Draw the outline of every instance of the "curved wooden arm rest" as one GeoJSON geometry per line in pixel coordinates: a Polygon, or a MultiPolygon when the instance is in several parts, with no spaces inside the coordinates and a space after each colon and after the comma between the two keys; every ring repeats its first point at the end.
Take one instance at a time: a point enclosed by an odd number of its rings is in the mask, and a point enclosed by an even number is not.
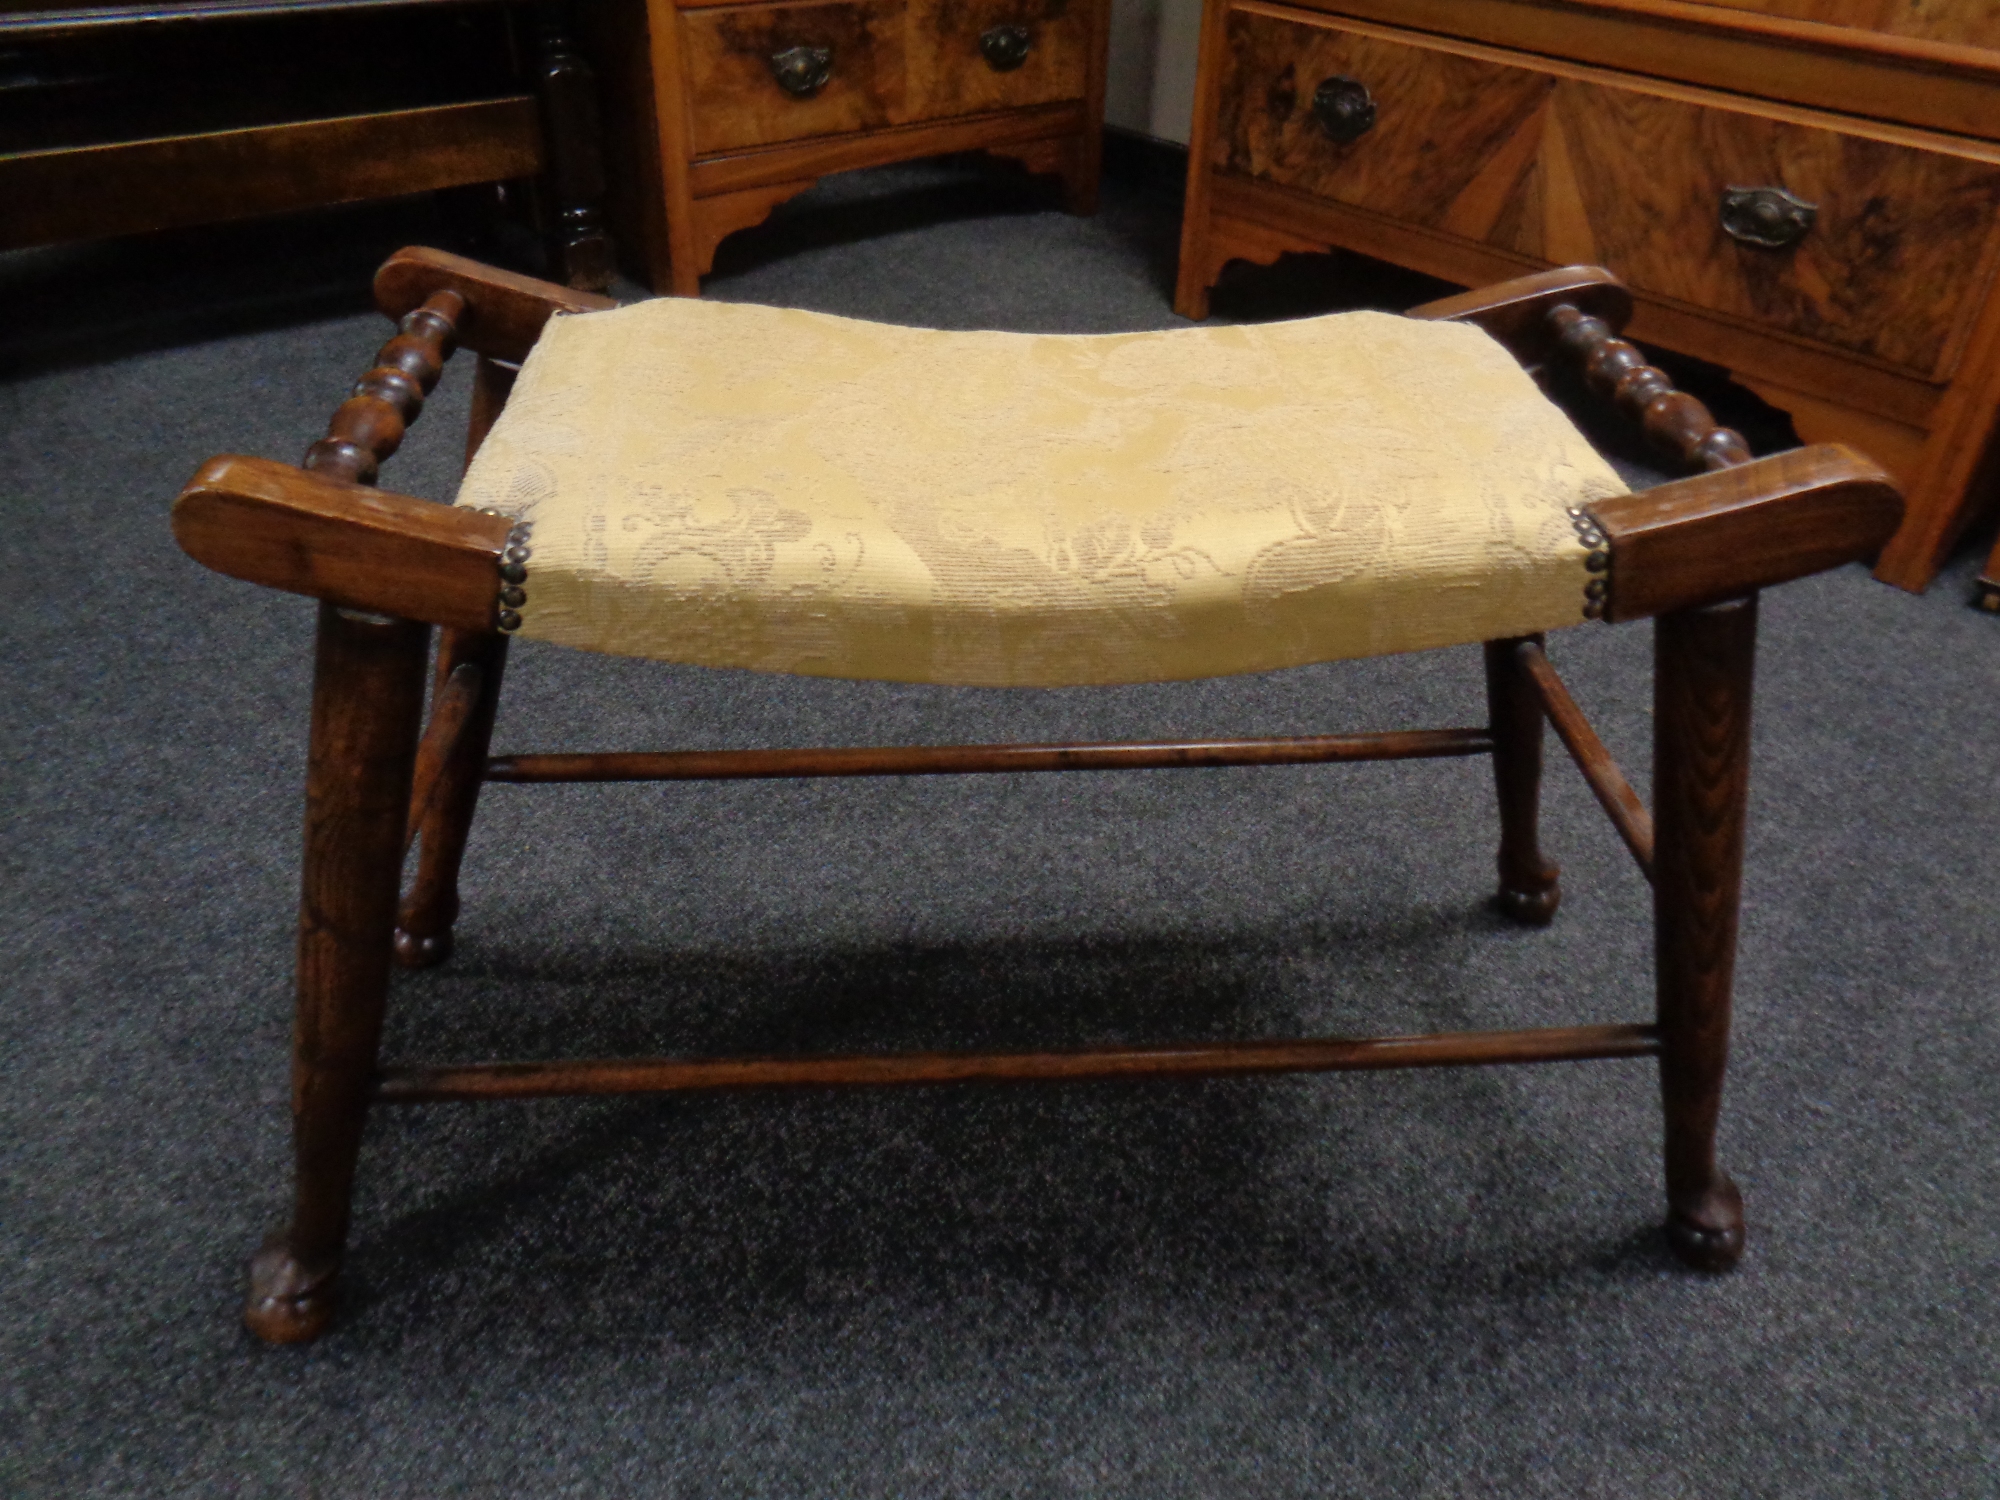
{"type": "Polygon", "coordinates": [[[463,298],[466,305],[458,320],[457,344],[491,358],[517,363],[525,359],[549,318],[559,313],[607,310],[620,305],[613,299],[509,272],[461,256],[423,247],[408,247],[393,254],[376,273],[373,290],[378,307],[392,319],[399,319],[438,292],[451,290],[463,298]]]}
{"type": "Polygon", "coordinates": [[[439,504],[322,476],[270,460],[224,454],[205,463],[180,493],[173,510],[172,529],[179,546],[196,561],[227,576],[365,611],[473,631],[495,630],[500,557],[511,523],[505,518],[439,504]]]}
{"type": "Polygon", "coordinates": [[[1867,458],[1843,445],[1829,444],[1788,451],[1598,503],[1588,508],[1609,542],[1610,566],[1605,618],[1614,623],[1732,599],[1853,561],[1871,561],[1901,523],[1904,502],[1896,482],[1867,458]]]}
{"type": "Polygon", "coordinates": [[[1595,266],[1569,266],[1514,279],[1425,304],[1408,311],[1405,316],[1430,321],[1460,321],[1476,324],[1508,349],[1526,367],[1545,363],[1559,348],[1559,331],[1549,323],[1549,315],[1557,306],[1568,305],[1594,317],[1612,329],[1621,329],[1631,316],[1633,305],[1629,292],[1614,274],[1595,266]]]}

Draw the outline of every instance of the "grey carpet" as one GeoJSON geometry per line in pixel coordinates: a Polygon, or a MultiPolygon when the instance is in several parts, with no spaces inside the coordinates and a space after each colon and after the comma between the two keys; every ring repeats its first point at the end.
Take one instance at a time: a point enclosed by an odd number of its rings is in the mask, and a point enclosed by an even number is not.
{"type": "MultiPolygon", "coordinates": [[[[2000,1493],[2000,926],[1995,920],[2000,623],[1964,608],[1970,552],[1922,599],[1843,570],[1767,598],[1735,1053],[1722,1144],[1749,1206],[1749,1255],[1731,1277],[1685,1275],[1663,1251],[1654,1074],[1644,1062],[1305,1079],[417,1108],[376,1116],[364,1149],[344,1317],[317,1347],[265,1350],[237,1326],[243,1259],[287,1203],[286,1050],[311,606],[206,574],[171,546],[166,502],[201,457],[226,449],[294,459],[385,331],[358,298],[377,256],[436,227],[423,205],[0,260],[10,377],[0,390],[3,825],[0,1491],[10,1495],[1062,1495],[1976,1496],[2000,1493]]],[[[1552,762],[1546,828],[1568,895],[1552,931],[1510,930],[1485,910],[1496,826],[1483,762],[864,783],[492,790],[474,838],[455,962],[396,982],[388,1052],[403,1057],[1001,1045],[1563,1023],[1649,1014],[1648,893],[1568,766],[1552,762]]],[[[517,652],[497,744],[511,750],[1302,732],[1478,721],[1476,650],[1191,685],[1017,694],[793,681],[586,658],[528,644],[517,652]]],[[[1174,208],[1114,186],[1098,219],[1067,219],[1020,185],[945,166],[835,181],[725,247],[712,293],[935,325],[1090,330],[1169,327],[1174,208]]],[[[1648,631],[1586,628],[1556,642],[1558,662],[1637,778],[1648,765],[1648,631]]],[[[1238,318],[1422,297],[1425,285],[1348,259],[1233,273],[1217,310],[1238,318]]],[[[448,495],[467,387],[457,367],[386,481],[419,494],[448,495]]]]}

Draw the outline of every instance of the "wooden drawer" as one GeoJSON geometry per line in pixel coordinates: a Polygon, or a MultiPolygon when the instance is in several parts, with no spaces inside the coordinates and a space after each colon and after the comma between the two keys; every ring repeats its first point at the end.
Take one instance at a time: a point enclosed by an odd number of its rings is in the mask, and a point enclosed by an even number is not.
{"type": "Polygon", "coordinates": [[[933,119],[1084,98],[1090,69],[1093,19],[1087,5],[1070,0],[910,0],[909,21],[911,120],[933,119]],[[1025,58],[1014,64],[1006,47],[1018,40],[1026,42],[1025,58]]]}
{"type": "Polygon", "coordinates": [[[1068,0],[807,0],[803,3],[693,8],[681,11],[681,40],[691,103],[690,136],[696,156],[926,121],[1084,98],[1091,60],[1092,16],[1087,5],[1068,0]],[[825,50],[827,81],[804,95],[789,92],[779,81],[773,60],[795,48],[825,50]]]}
{"type": "Polygon", "coordinates": [[[809,0],[802,2],[683,11],[680,17],[680,40],[689,98],[690,137],[694,154],[703,155],[882,127],[907,119],[906,8],[903,0],[809,0]],[[805,95],[793,94],[780,84],[773,60],[795,48],[822,49],[828,54],[826,82],[805,95]]]}
{"type": "Polygon", "coordinates": [[[1971,143],[1909,144],[1913,133],[1884,127],[1885,140],[1784,106],[1753,112],[1701,91],[1539,65],[1533,60],[1248,4],[1230,11],[1213,165],[1545,262],[1605,264],[1638,290],[1795,335],[1937,381],[1948,376],[1992,270],[2000,205],[2000,151],[1971,143]],[[1722,224],[1723,195],[1731,189],[1779,187],[1817,206],[1813,225],[1795,245],[1773,248],[1733,239],[1722,224]],[[1364,85],[1375,107],[1372,128],[1342,144],[1314,116],[1314,95],[1329,78],[1364,85]]]}

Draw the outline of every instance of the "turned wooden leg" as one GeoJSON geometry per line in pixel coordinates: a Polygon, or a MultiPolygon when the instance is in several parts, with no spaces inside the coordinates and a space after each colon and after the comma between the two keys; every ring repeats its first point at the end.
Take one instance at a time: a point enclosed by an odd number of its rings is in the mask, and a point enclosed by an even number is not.
{"type": "Polygon", "coordinates": [[[1541,702],[1519,657],[1521,647],[1542,642],[1540,635],[1487,642],[1484,647],[1494,769],[1501,824],[1496,905],[1503,915],[1522,924],[1540,926],[1550,924],[1560,904],[1559,867],[1543,858],[1537,842],[1544,718],[1541,702]]]}
{"type": "Polygon", "coordinates": [[[440,691],[456,667],[470,662],[481,671],[481,691],[461,736],[443,765],[435,795],[418,830],[420,850],[415,881],[401,905],[393,941],[395,960],[405,968],[425,968],[441,963],[451,954],[453,925],[459,910],[458,877],[481,789],[507,654],[508,637],[503,634],[449,630],[442,633],[435,677],[440,691]]]}
{"type": "Polygon", "coordinates": [[[1739,1191],[1716,1163],[1715,1137],[1726,1067],[1745,822],[1757,605],[1754,597],[1662,616],[1656,623],[1655,878],[1658,1025],[1660,1030],[1669,1242],[1679,1259],[1700,1270],[1723,1271],[1734,1265],[1743,1251],[1744,1229],[1739,1191]]]}
{"type": "Polygon", "coordinates": [[[384,1007],[408,802],[421,710],[428,627],[322,604],[319,618],[309,762],[292,1073],[296,1192],[292,1224],[269,1240],[252,1261],[245,1321],[252,1332],[272,1343],[304,1342],[320,1334],[330,1320],[348,1223],[353,1174],[372,1080],[384,1007]]]}
{"type": "Polygon", "coordinates": [[[593,69],[574,44],[574,20],[567,0],[542,0],[533,13],[538,56],[538,79],[548,151],[547,180],[553,202],[555,257],[564,281],[573,288],[604,292],[611,284],[614,265],[602,208],[606,187],[596,79],[593,69]]]}

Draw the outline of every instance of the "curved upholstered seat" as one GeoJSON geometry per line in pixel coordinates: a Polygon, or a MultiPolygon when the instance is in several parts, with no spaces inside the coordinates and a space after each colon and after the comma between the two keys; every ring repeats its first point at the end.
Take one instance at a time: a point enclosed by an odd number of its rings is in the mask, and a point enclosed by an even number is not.
{"type": "Polygon", "coordinates": [[[1271,325],[1102,336],[937,332],[764,307],[671,299],[551,321],[466,478],[459,501],[533,522],[521,634],[599,651],[801,674],[988,685],[1061,685],[1192,678],[1513,636],[1578,622],[1589,575],[1566,509],[1624,491],[1616,476],[1498,343],[1476,327],[1362,312],[1271,325]]]}

